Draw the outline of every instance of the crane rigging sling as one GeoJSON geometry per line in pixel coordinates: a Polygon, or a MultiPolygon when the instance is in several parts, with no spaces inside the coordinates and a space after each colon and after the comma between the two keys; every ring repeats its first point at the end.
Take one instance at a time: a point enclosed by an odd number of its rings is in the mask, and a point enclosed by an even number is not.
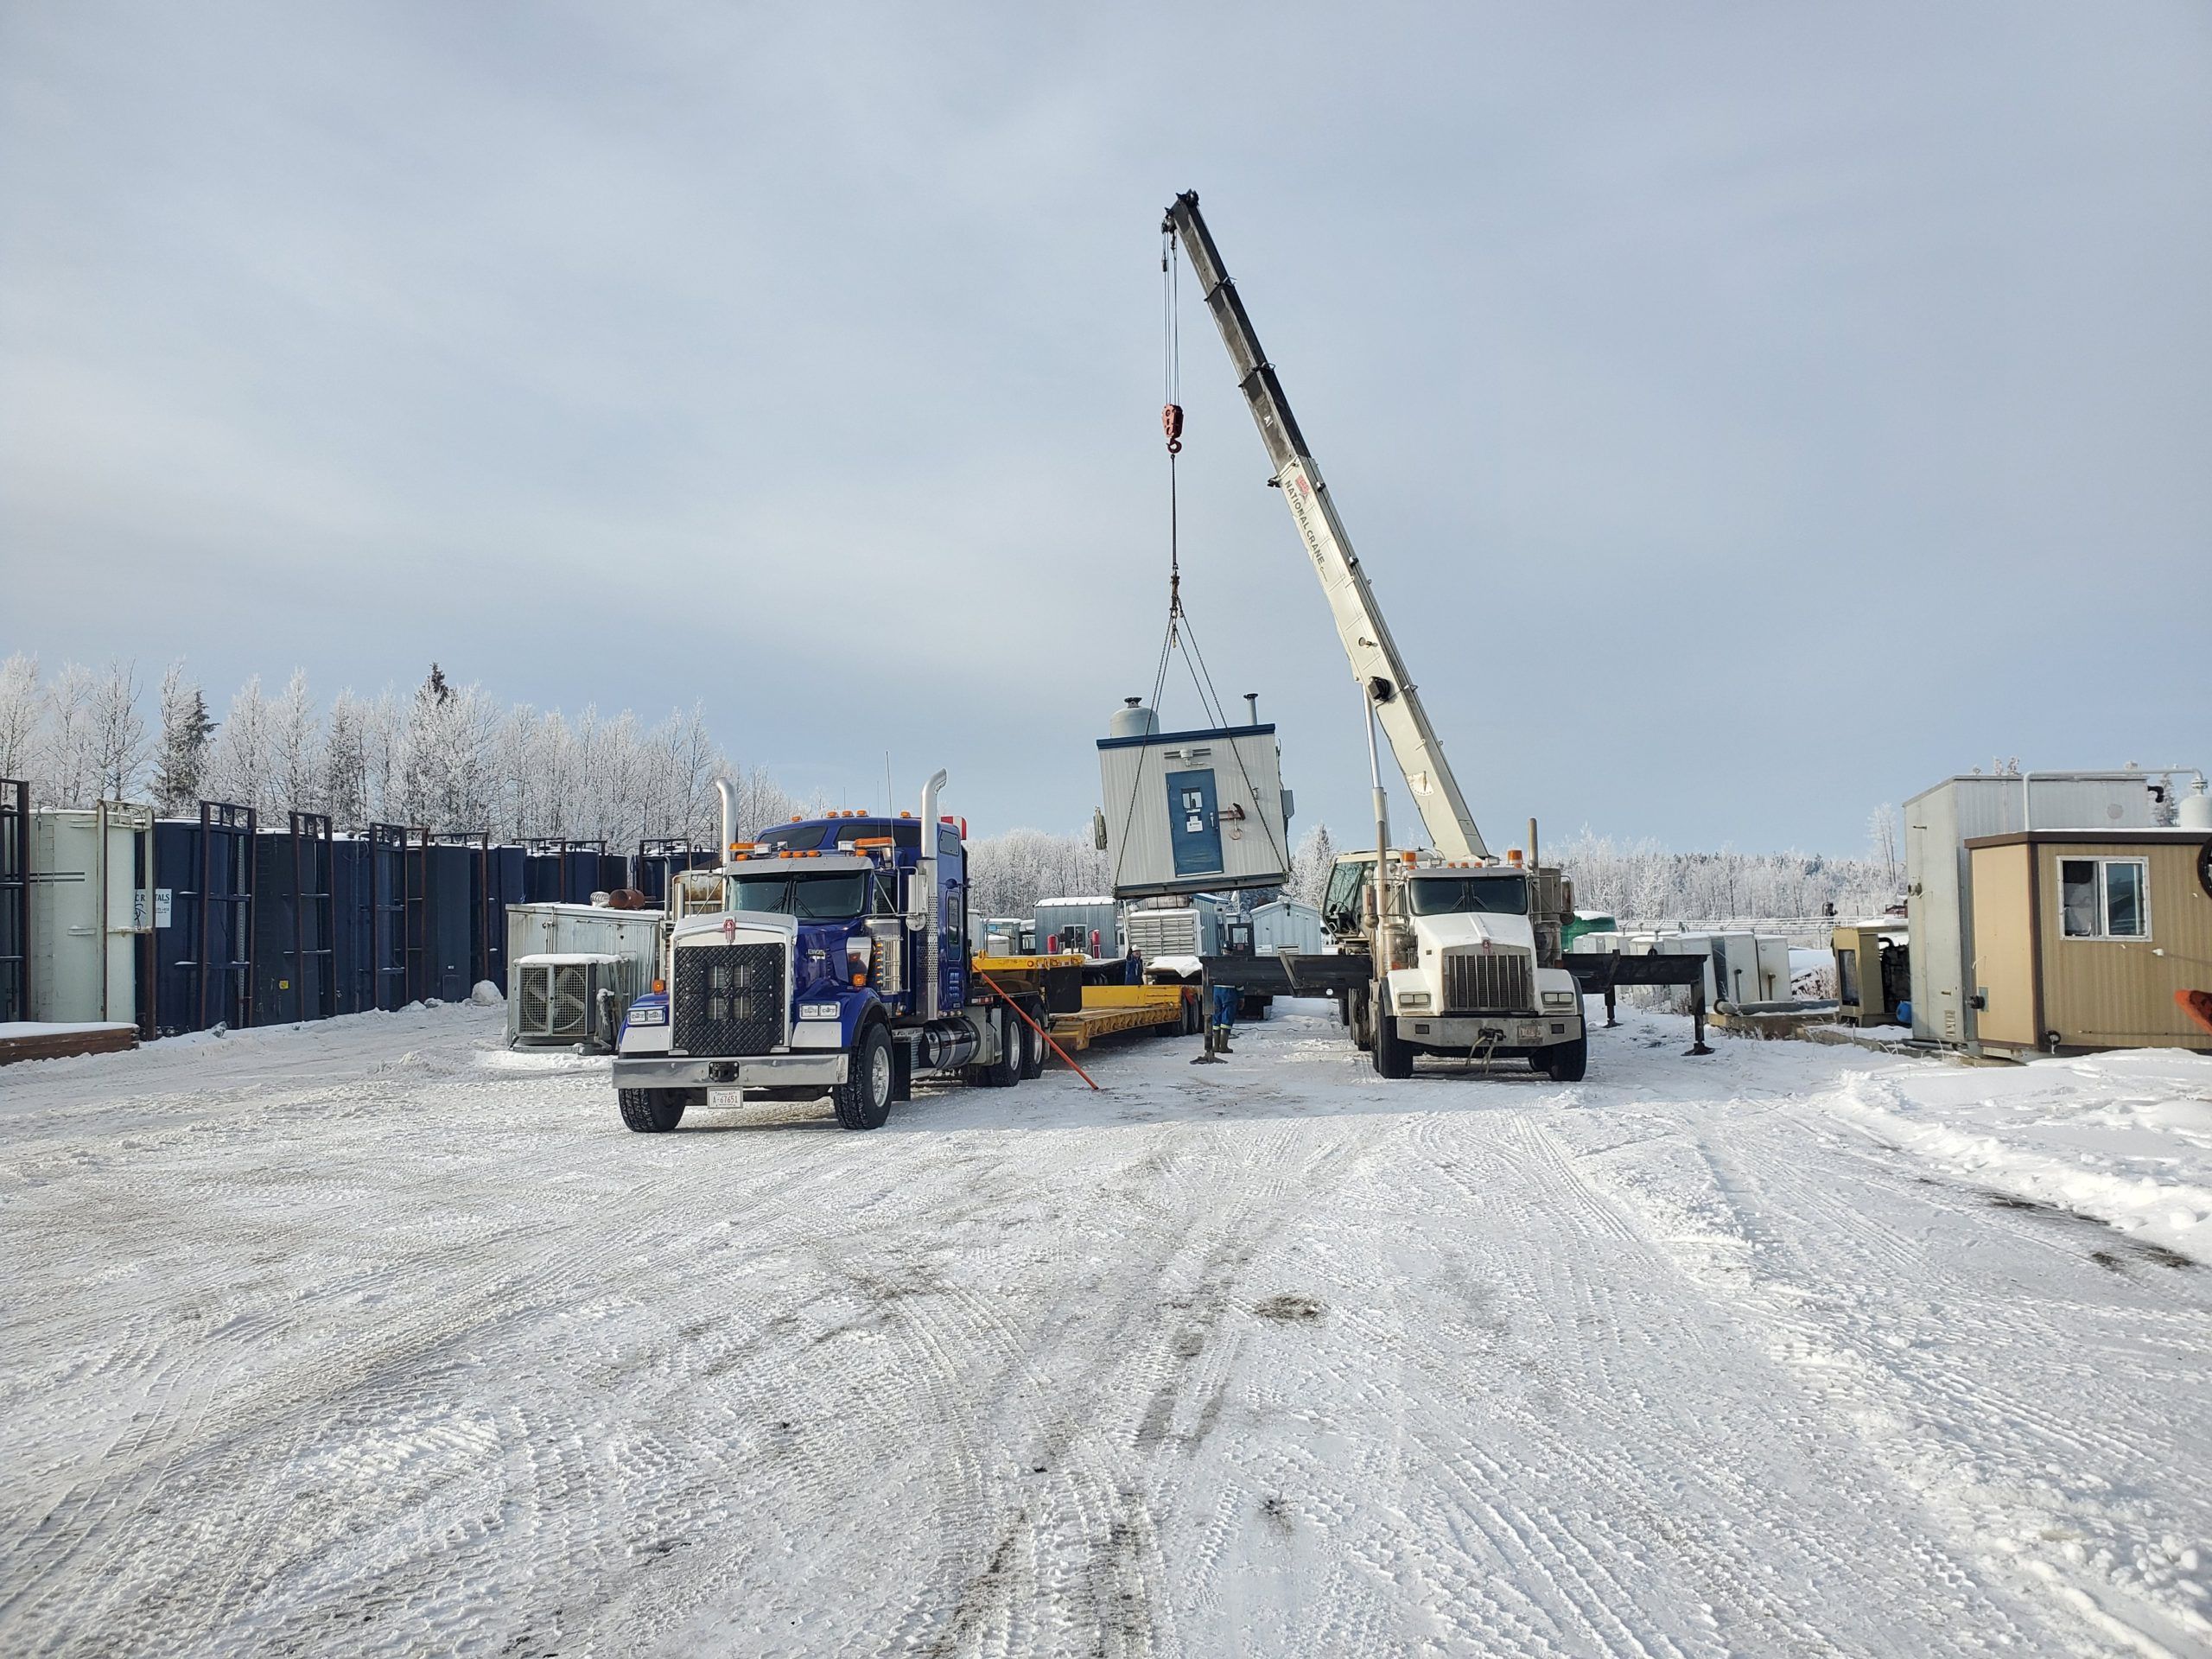
{"type": "MultiPolygon", "coordinates": [[[[1166,627],[1148,706],[1157,711],[1165,686],[1170,655],[1181,649],[1204,717],[1218,729],[1230,725],[1192,628],[1180,594],[1179,481],[1176,464],[1183,448],[1185,414],[1179,402],[1179,251],[1172,225],[1163,222],[1161,262],[1163,278],[1163,404],[1160,416],[1169,466],[1169,592],[1166,627]]],[[[1133,790],[1117,845],[1114,884],[1118,887],[1138,794],[1133,790]]],[[[1280,868],[1289,868],[1286,849],[1277,843],[1274,830],[1263,811],[1258,819],[1280,868]]],[[[1248,793],[1256,804],[1259,793],[1235,744],[1230,746],[1248,793]]]]}

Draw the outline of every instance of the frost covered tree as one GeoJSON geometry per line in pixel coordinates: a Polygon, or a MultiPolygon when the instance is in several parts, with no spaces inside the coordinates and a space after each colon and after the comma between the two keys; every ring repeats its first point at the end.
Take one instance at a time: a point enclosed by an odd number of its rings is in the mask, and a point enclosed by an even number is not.
{"type": "Polygon", "coordinates": [[[272,714],[257,675],[253,675],[235,695],[210,747],[205,784],[206,798],[264,811],[272,805],[272,714]]]}
{"type": "Polygon", "coordinates": [[[1869,821],[1870,859],[1882,868],[1891,887],[1899,886],[1899,863],[1897,853],[1897,808],[1892,804],[1885,802],[1874,809],[1869,821]]]}
{"type": "Polygon", "coordinates": [[[478,684],[454,689],[435,664],[430,676],[416,692],[397,733],[384,813],[391,821],[441,830],[480,831],[493,827],[494,741],[499,724],[497,709],[478,684]]]}
{"type": "Polygon", "coordinates": [[[34,766],[44,716],[37,657],[17,652],[0,663],[0,777],[28,781],[34,766]]]}
{"type": "Polygon", "coordinates": [[[1332,835],[1325,823],[1317,823],[1302,836],[1293,853],[1291,877],[1283,895],[1295,902],[1318,907],[1324,897],[1338,851],[1332,835]]]}
{"type": "Polygon", "coordinates": [[[328,814],[335,828],[357,830],[369,823],[366,747],[368,709],[349,689],[334,697],[321,747],[320,779],[315,792],[321,805],[317,809],[328,814]]]}
{"type": "Polygon", "coordinates": [[[283,694],[270,711],[270,729],[271,810],[320,811],[325,798],[321,750],[323,741],[304,669],[296,668],[283,694]]]}
{"type": "Polygon", "coordinates": [[[969,844],[970,887],[974,906],[982,913],[992,916],[1030,914],[1040,899],[1100,896],[1109,893],[1112,877],[1107,854],[1096,849],[1090,833],[1061,834],[1019,828],[996,836],[975,838],[969,844]]]}
{"type": "Polygon", "coordinates": [[[1821,916],[1828,904],[1840,915],[1878,915],[1897,897],[1894,872],[1869,859],[1834,859],[1815,854],[1674,853],[1648,841],[1620,842],[1586,831],[1547,850],[1547,861],[1557,861],[1573,882],[1577,908],[1639,923],[1807,918],[1821,916]]]}
{"type": "Polygon", "coordinates": [[[98,797],[100,782],[100,761],[98,733],[98,685],[91,671],[74,662],[67,664],[46,690],[41,737],[34,763],[33,797],[49,805],[71,806],[87,804],[98,797]]]}
{"type": "Polygon", "coordinates": [[[368,821],[391,822],[397,817],[396,796],[404,750],[404,729],[400,708],[391,690],[387,688],[365,707],[362,744],[364,810],[368,821]]]}
{"type": "MultiPolygon", "coordinates": [[[[802,803],[778,785],[764,766],[756,765],[749,768],[734,765],[722,772],[733,785],[735,835],[739,840],[750,840],[773,825],[804,810],[802,803]]],[[[714,799],[710,779],[708,784],[707,822],[698,830],[709,844],[718,833],[719,804],[714,799]]]]}
{"type": "Polygon", "coordinates": [[[207,713],[204,694],[197,683],[187,677],[181,658],[166,670],[156,696],[161,730],[153,785],[156,808],[164,817],[185,816],[195,811],[206,769],[209,741],[216,728],[207,713]]]}
{"type": "Polygon", "coordinates": [[[92,737],[98,770],[99,798],[122,802],[138,795],[149,758],[146,724],[139,706],[139,690],[133,664],[111,662],[106,674],[95,684],[92,702],[92,737]]]}

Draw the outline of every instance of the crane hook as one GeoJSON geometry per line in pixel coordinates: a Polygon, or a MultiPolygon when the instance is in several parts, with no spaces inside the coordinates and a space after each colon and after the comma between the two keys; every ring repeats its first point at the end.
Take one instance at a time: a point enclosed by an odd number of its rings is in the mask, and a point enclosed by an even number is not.
{"type": "Polygon", "coordinates": [[[1163,406],[1161,419],[1166,439],[1166,447],[1171,455],[1179,454],[1182,446],[1179,441],[1184,427],[1184,411],[1179,404],[1169,404],[1163,406]]]}

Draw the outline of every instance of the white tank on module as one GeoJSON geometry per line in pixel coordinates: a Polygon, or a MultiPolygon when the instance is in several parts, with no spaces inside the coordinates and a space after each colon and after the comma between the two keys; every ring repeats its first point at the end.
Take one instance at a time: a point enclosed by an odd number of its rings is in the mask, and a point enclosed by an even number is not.
{"type": "Polygon", "coordinates": [[[1104,804],[1096,821],[1098,844],[1108,852],[1116,899],[1277,887],[1288,877],[1292,796],[1281,785],[1275,728],[1257,721],[1255,698],[1247,698],[1251,718],[1245,725],[1162,732],[1154,709],[1131,697],[1109,717],[1108,736],[1097,741],[1104,804]]]}

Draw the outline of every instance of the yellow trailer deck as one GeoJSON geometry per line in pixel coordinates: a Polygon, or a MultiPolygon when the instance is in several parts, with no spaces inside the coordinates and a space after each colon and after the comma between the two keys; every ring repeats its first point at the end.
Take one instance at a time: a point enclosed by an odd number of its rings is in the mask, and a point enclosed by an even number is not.
{"type": "Polygon", "coordinates": [[[976,957],[974,965],[978,976],[1012,996],[1047,998],[1047,974],[1060,981],[1050,1000],[1062,1002],[1059,1011],[1045,1013],[1041,1021],[1060,1047],[1079,1052],[1103,1037],[1141,1031],[1175,1035],[1194,1028],[1186,1019],[1185,1007],[1198,995],[1194,988],[1175,985],[1079,985],[1080,1007],[1065,1007],[1066,994],[1077,988],[1072,982],[1090,962],[1081,955],[976,957]]]}
{"type": "Polygon", "coordinates": [[[1052,1015],[1046,1024],[1055,1040],[1069,1049],[1082,1050],[1101,1037],[1149,1029],[1159,1034],[1179,1034],[1186,1030],[1185,1010],[1187,988],[1178,985],[1084,986],[1081,1011],[1052,1015]]]}

